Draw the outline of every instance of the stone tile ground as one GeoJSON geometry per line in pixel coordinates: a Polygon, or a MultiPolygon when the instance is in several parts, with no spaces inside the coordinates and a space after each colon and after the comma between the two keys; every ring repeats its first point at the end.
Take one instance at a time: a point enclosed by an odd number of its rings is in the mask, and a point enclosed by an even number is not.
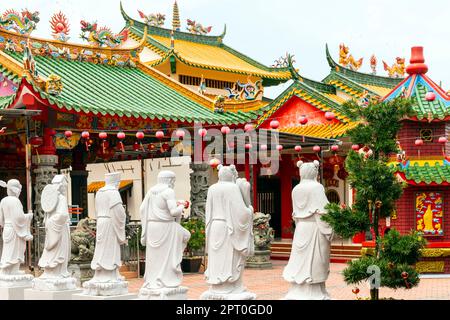
{"type": "MultiPolygon", "coordinates": [[[[257,294],[259,300],[277,300],[282,299],[287,292],[289,286],[282,278],[283,267],[287,264],[283,261],[274,261],[274,268],[271,270],[246,270],[244,277],[245,284],[249,290],[257,294]]],[[[420,285],[416,288],[409,290],[398,290],[382,289],[379,294],[383,298],[392,298],[404,300],[450,300],[450,278],[443,278],[441,279],[422,279],[420,285]]],[[[341,273],[345,266],[344,264],[332,264],[330,277],[327,283],[328,290],[333,300],[355,300],[356,296],[352,292],[353,287],[347,286],[344,282],[341,273]]],[[[184,286],[189,287],[189,299],[194,300],[198,300],[201,294],[208,289],[202,274],[196,274],[194,275],[185,275],[184,286]]],[[[143,279],[130,280],[130,291],[134,293],[138,292],[143,283],[143,279]]],[[[367,284],[363,284],[359,287],[360,291],[359,296],[364,298],[369,296],[369,289],[367,284]]]]}

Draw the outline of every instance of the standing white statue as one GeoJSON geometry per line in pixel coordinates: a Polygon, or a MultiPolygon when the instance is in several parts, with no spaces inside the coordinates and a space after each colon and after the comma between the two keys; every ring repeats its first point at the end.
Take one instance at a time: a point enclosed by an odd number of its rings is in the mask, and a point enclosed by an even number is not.
{"type": "Polygon", "coordinates": [[[243,284],[243,275],[247,257],[254,254],[253,225],[253,215],[254,211],[250,199],[250,184],[244,179],[237,179],[237,172],[235,166],[219,166],[219,182],[209,188],[206,207],[206,230],[208,261],[208,266],[205,274],[207,282],[210,286],[209,290],[202,295],[201,300],[256,300],[256,295],[247,291],[243,284]]]}
{"type": "Polygon", "coordinates": [[[105,187],[100,189],[96,195],[95,202],[97,225],[95,251],[91,267],[95,272],[93,279],[83,284],[84,290],[83,295],[94,296],[119,296],[128,294],[128,283],[120,274],[119,270],[122,265],[121,256],[121,245],[127,243],[125,230],[126,220],[126,214],[118,187],[120,186],[121,177],[120,173],[105,174],[105,187]]]}
{"type": "Polygon", "coordinates": [[[41,206],[45,214],[44,220],[46,237],[45,238],[44,250],[38,264],[44,271],[41,277],[34,279],[33,285],[33,289],[40,291],[55,291],[76,290],[76,279],[72,277],[68,270],[68,265],[71,253],[70,224],[70,218],[67,199],[68,181],[65,175],[56,175],[50,184],[45,187],[41,196],[41,206]]]}
{"type": "Polygon", "coordinates": [[[183,274],[181,268],[181,264],[186,247],[191,235],[188,230],[184,229],[180,224],[183,211],[189,207],[189,202],[185,201],[177,201],[175,197],[174,187],[176,178],[175,173],[168,171],[161,171],[158,176],[158,184],[149,190],[140,209],[142,225],[141,243],[146,247],[146,263],[145,282],[140,292],[140,299],[153,300],[183,300],[187,299],[187,288],[181,286],[183,279],[183,274]]]}
{"type": "Polygon", "coordinates": [[[320,163],[316,161],[313,163],[307,163],[299,162],[300,173],[301,181],[299,185],[295,187],[292,193],[293,203],[293,218],[296,224],[296,228],[293,243],[292,250],[289,262],[284,271],[283,276],[285,280],[291,284],[290,290],[285,300],[329,300],[330,298],[326,289],[326,282],[328,278],[330,270],[330,250],[333,231],[329,225],[320,219],[326,212],[325,208],[329,203],[327,199],[324,187],[317,181],[319,171],[320,163]]]}
{"type": "Polygon", "coordinates": [[[31,286],[33,278],[33,276],[19,270],[25,260],[26,242],[33,239],[30,230],[30,226],[34,213],[24,214],[22,203],[19,199],[22,187],[18,180],[13,179],[6,183],[0,180],[0,186],[6,188],[8,196],[3,199],[0,203],[0,224],[3,228],[3,248],[0,263],[0,287],[14,287],[31,286]]]}

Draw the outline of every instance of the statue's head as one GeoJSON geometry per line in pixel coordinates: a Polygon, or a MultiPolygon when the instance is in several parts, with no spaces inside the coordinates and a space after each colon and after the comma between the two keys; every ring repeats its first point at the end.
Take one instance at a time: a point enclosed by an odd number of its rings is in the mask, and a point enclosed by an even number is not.
{"type": "Polygon", "coordinates": [[[65,195],[67,194],[68,185],[68,181],[66,176],[64,175],[57,175],[53,178],[52,183],[52,184],[57,185],[59,185],[58,191],[62,194],[65,195]]]}
{"type": "Polygon", "coordinates": [[[175,185],[176,177],[175,173],[171,171],[161,171],[158,176],[158,183],[160,184],[164,184],[168,186],[172,189],[173,189],[175,185]]]}
{"type": "Polygon", "coordinates": [[[5,181],[0,181],[0,187],[6,188],[8,196],[19,197],[22,189],[22,186],[18,180],[14,179],[10,180],[9,179],[8,183],[4,182],[5,181]]]}
{"type": "Polygon", "coordinates": [[[319,161],[315,161],[312,163],[304,163],[300,160],[297,164],[297,165],[300,170],[300,176],[302,180],[312,180],[317,181],[320,165],[319,161]]]}
{"type": "Polygon", "coordinates": [[[228,166],[219,165],[218,167],[219,173],[218,172],[219,180],[219,181],[224,182],[236,182],[236,181],[238,177],[238,172],[235,166],[234,165],[228,166]]]}
{"type": "Polygon", "coordinates": [[[116,173],[110,173],[105,175],[105,182],[106,186],[111,186],[115,188],[116,189],[118,189],[121,181],[121,174],[118,172],[114,172],[116,173]]]}

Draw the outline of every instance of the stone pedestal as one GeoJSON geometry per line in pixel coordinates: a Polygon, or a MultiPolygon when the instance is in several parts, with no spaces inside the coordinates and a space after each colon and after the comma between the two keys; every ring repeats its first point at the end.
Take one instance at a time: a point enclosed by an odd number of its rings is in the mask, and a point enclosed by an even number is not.
{"type": "Polygon", "coordinates": [[[42,277],[38,278],[34,278],[32,288],[38,291],[62,291],[75,290],[77,289],[76,285],[77,281],[76,279],[71,277],[67,278],[50,278],[44,279],[42,277]]]}
{"type": "Polygon", "coordinates": [[[81,289],[74,290],[58,291],[40,291],[32,289],[26,289],[24,293],[24,300],[39,300],[62,301],[67,301],[72,300],[73,295],[82,293],[81,289]]]}
{"type": "Polygon", "coordinates": [[[0,300],[24,300],[24,291],[27,289],[31,288],[31,284],[30,286],[19,287],[7,288],[0,288],[0,300]]]}
{"type": "Polygon", "coordinates": [[[161,300],[182,301],[187,299],[188,288],[184,287],[180,287],[178,288],[167,288],[155,290],[145,289],[147,288],[142,288],[140,291],[138,300],[147,300],[152,301],[161,300]]]}
{"type": "Polygon", "coordinates": [[[246,268],[253,269],[272,269],[273,265],[271,261],[271,252],[270,250],[266,250],[264,251],[255,251],[255,255],[247,259],[246,268]]]}
{"type": "Polygon", "coordinates": [[[331,300],[331,299],[326,289],[325,283],[321,283],[317,284],[304,284],[300,285],[296,284],[292,284],[288,293],[284,300],[297,300],[301,301],[320,300],[331,300]]]}
{"type": "Polygon", "coordinates": [[[224,301],[247,301],[256,300],[257,296],[253,293],[245,291],[241,293],[237,293],[227,294],[217,293],[213,291],[208,291],[204,293],[203,293],[200,299],[203,300],[208,300],[213,301],[211,300],[224,301]]]}
{"type": "Polygon", "coordinates": [[[10,275],[5,275],[1,274],[0,277],[0,288],[6,288],[27,287],[31,287],[33,282],[34,277],[32,275],[23,273],[24,274],[10,275]]]}
{"type": "Polygon", "coordinates": [[[81,301],[79,300],[86,301],[90,301],[88,300],[95,301],[109,301],[130,300],[135,300],[139,297],[138,296],[134,294],[130,294],[114,296],[93,296],[81,294],[77,294],[73,295],[72,300],[76,300],[81,301]]]}
{"type": "Polygon", "coordinates": [[[94,279],[84,283],[83,286],[84,290],[82,295],[91,296],[98,296],[102,297],[117,296],[123,296],[128,295],[128,282],[123,280],[119,280],[114,282],[96,282],[94,277],[94,279]]]}

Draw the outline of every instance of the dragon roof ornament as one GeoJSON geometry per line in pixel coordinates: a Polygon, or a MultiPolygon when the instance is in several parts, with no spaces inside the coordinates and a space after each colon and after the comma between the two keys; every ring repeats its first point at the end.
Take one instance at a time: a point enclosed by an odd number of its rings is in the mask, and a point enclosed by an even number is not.
{"type": "Polygon", "coordinates": [[[22,35],[29,35],[35,30],[37,25],[40,21],[39,12],[32,12],[27,9],[21,10],[23,12],[19,13],[13,9],[9,9],[0,18],[0,29],[2,29],[15,32],[22,35]]]}
{"type": "Polygon", "coordinates": [[[118,34],[113,33],[110,28],[106,27],[98,28],[97,22],[90,23],[83,20],[81,22],[81,32],[80,38],[84,40],[89,42],[89,44],[95,47],[102,47],[115,48],[121,46],[128,38],[129,32],[129,28],[125,28],[123,31],[118,34]]]}

